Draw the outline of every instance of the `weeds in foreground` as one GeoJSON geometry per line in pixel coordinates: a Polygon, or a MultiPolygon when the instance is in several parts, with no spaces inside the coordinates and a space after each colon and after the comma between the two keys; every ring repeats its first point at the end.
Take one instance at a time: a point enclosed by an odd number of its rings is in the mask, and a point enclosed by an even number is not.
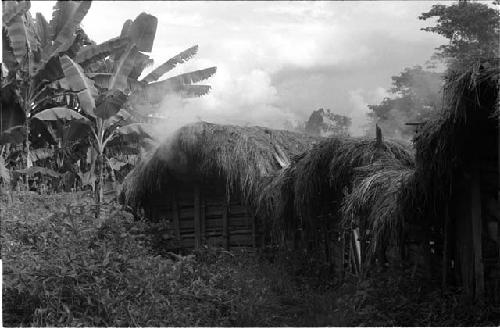
{"type": "Polygon", "coordinates": [[[455,292],[442,293],[431,281],[413,280],[403,269],[391,270],[373,275],[362,283],[354,280],[335,285],[328,278],[329,268],[304,255],[273,250],[269,253],[229,252],[217,249],[202,249],[186,255],[158,252],[156,235],[151,234],[152,225],[142,221],[134,221],[133,217],[112,205],[104,209],[106,214],[102,220],[96,220],[92,208],[92,199],[83,195],[60,194],[48,196],[27,195],[21,196],[2,212],[2,258],[4,262],[3,315],[5,326],[233,326],[399,326],[500,325],[500,309],[490,306],[479,306],[461,301],[455,292]]]}

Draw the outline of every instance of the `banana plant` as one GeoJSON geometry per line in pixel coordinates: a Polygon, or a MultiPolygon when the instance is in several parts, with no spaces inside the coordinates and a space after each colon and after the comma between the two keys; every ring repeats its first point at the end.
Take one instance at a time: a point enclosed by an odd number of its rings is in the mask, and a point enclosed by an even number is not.
{"type": "MultiPolygon", "coordinates": [[[[7,76],[2,83],[2,93],[8,89],[15,93],[18,105],[16,109],[22,111],[24,119],[24,131],[26,146],[26,166],[30,168],[30,122],[33,115],[43,109],[49,99],[59,101],[68,95],[77,94],[52,83],[64,77],[58,57],[62,54],[75,54],[83,44],[88,43],[88,38],[79,26],[91,6],[91,1],[59,1],[55,4],[52,18],[49,23],[42,14],[37,13],[35,20],[29,12],[30,6],[30,1],[2,1],[3,62],[7,76]]],[[[82,110],[91,111],[90,103],[84,101],[80,101],[82,110]]],[[[84,96],[78,93],[79,98],[84,96]]]]}

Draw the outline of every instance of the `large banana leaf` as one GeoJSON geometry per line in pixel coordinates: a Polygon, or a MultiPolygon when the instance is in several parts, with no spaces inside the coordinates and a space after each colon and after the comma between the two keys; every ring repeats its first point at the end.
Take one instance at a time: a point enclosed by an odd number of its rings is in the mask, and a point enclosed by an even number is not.
{"type": "Polygon", "coordinates": [[[114,89],[106,92],[107,93],[100,94],[96,101],[95,115],[105,120],[118,113],[124,104],[127,100],[127,96],[120,91],[114,89]]]}
{"type": "Polygon", "coordinates": [[[51,41],[50,36],[50,32],[49,25],[45,18],[41,13],[37,13],[36,16],[36,30],[42,49],[46,47],[49,43],[51,41]]]}
{"type": "Polygon", "coordinates": [[[26,18],[22,15],[18,15],[11,19],[10,23],[7,27],[8,36],[10,40],[10,44],[12,48],[14,56],[19,64],[23,63],[27,57],[28,51],[28,35],[30,32],[26,24],[26,18]]]}
{"type": "Polygon", "coordinates": [[[128,19],[123,25],[120,36],[120,38],[127,37],[128,37],[130,29],[132,25],[133,21],[130,19],[128,19]]]}
{"type": "Polygon", "coordinates": [[[137,81],[139,77],[142,73],[145,68],[153,64],[154,61],[147,55],[140,53],[142,52],[137,52],[137,55],[135,56],[135,60],[132,71],[130,72],[129,77],[131,79],[137,81]]]}
{"type": "Polygon", "coordinates": [[[162,76],[166,73],[174,68],[178,64],[182,64],[190,59],[196,54],[198,50],[198,46],[196,45],[180,53],[166,61],[166,62],[155,69],[145,77],[142,81],[148,83],[156,81],[162,76]]]}
{"type": "Polygon", "coordinates": [[[154,127],[150,124],[146,123],[133,123],[128,125],[120,127],[116,130],[119,135],[128,136],[133,136],[141,138],[148,138],[153,139],[153,137],[150,132],[153,128],[154,127]]]}
{"type": "Polygon", "coordinates": [[[134,67],[135,59],[138,54],[137,48],[131,44],[121,56],[118,61],[115,68],[113,76],[111,78],[109,85],[109,90],[114,89],[119,90],[123,92],[127,89],[128,83],[127,84],[128,77],[134,67]]]}
{"type": "MultiPolygon", "coordinates": [[[[113,75],[112,73],[87,73],[86,75],[93,80],[98,87],[106,89],[110,89],[110,82],[113,75]]],[[[129,77],[128,79],[127,77],[127,89],[131,90],[135,90],[140,89],[145,86],[145,84],[139,81],[133,79],[129,77]]]]}
{"type": "Polygon", "coordinates": [[[43,175],[47,175],[52,177],[56,177],[56,178],[61,176],[62,175],[50,169],[43,167],[36,166],[32,166],[32,167],[25,169],[17,170],[17,172],[23,174],[27,174],[28,176],[32,176],[37,173],[39,173],[43,175]]]}
{"type": "Polygon", "coordinates": [[[69,143],[76,141],[89,136],[92,130],[91,126],[89,121],[85,120],[73,120],[63,127],[63,141],[69,143]]]}
{"type": "MultiPolygon", "coordinates": [[[[211,67],[209,68],[195,71],[182,74],[166,79],[165,81],[168,81],[174,84],[190,84],[198,82],[207,79],[216,73],[216,67],[211,67]]],[[[161,83],[163,82],[159,82],[157,83],[161,83]]]]}
{"type": "Polygon", "coordinates": [[[94,112],[95,108],[95,98],[98,92],[97,91],[92,80],[86,77],[82,69],[79,65],[75,63],[66,55],[61,57],[61,64],[66,79],[70,87],[74,91],[79,91],[78,96],[79,101],[82,108],[88,115],[95,116],[94,112]]]}
{"type": "Polygon", "coordinates": [[[158,20],[156,17],[145,13],[141,13],[134,21],[131,25],[128,31],[128,35],[135,44],[138,50],[146,52],[151,52],[154,41],[158,20]]]}
{"type": "Polygon", "coordinates": [[[76,111],[65,107],[54,107],[52,108],[46,109],[34,115],[33,118],[35,118],[44,121],[52,121],[67,120],[65,121],[74,120],[89,120],[80,114],[76,111]]]}
{"type": "Polygon", "coordinates": [[[25,140],[26,136],[26,129],[24,125],[17,125],[3,131],[0,135],[0,145],[1,145],[9,143],[14,144],[19,144],[23,142],[25,140]]]}
{"type": "Polygon", "coordinates": [[[184,98],[189,98],[202,96],[208,94],[211,88],[209,85],[185,85],[173,83],[166,81],[162,81],[162,82],[150,84],[141,90],[132,94],[129,100],[133,103],[155,105],[160,104],[166,97],[174,95],[184,98]]]}
{"type": "Polygon", "coordinates": [[[181,97],[186,98],[199,97],[207,94],[210,92],[211,86],[209,85],[184,85],[180,87],[178,92],[180,93],[181,97]]]}
{"type": "Polygon", "coordinates": [[[7,185],[9,184],[11,179],[9,170],[7,169],[4,158],[0,156],[0,177],[5,184],[7,185]]]}
{"type": "Polygon", "coordinates": [[[124,47],[130,40],[126,37],[118,37],[109,40],[105,42],[98,45],[92,45],[83,47],[77,54],[74,61],[83,66],[85,66],[89,61],[93,61],[103,59],[117,49],[124,47]]]}
{"type": "Polygon", "coordinates": [[[40,160],[42,160],[53,157],[55,152],[52,148],[39,148],[37,149],[31,149],[29,153],[30,159],[32,163],[34,163],[40,160]]]}
{"type": "Polygon", "coordinates": [[[13,18],[25,14],[30,8],[30,1],[2,1],[2,26],[7,27],[13,18]]]}
{"type": "Polygon", "coordinates": [[[71,47],[76,36],[75,34],[76,30],[87,13],[91,5],[91,1],[58,1],[54,7],[53,18],[49,24],[51,31],[51,36],[54,41],[52,45],[42,53],[41,64],[41,68],[49,61],[51,57],[67,50],[71,47]]]}

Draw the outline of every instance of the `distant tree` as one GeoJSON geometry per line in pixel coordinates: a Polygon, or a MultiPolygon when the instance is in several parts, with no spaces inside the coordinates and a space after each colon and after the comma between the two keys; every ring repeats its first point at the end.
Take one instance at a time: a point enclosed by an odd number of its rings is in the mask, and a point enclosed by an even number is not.
{"type": "Polygon", "coordinates": [[[346,116],[333,113],[328,109],[319,108],[319,110],[313,111],[305,125],[305,129],[306,133],[313,135],[320,136],[344,136],[349,135],[349,129],[352,123],[352,119],[346,116]]]}
{"type": "MultiPolygon", "coordinates": [[[[421,66],[416,66],[412,68],[406,68],[400,75],[391,77],[393,86],[390,90],[393,95],[391,98],[385,98],[379,105],[369,105],[370,112],[368,114],[371,124],[377,123],[382,129],[385,136],[394,137],[409,139],[413,136],[413,128],[404,124],[410,122],[422,122],[430,118],[432,114],[438,111],[441,106],[441,90],[443,82],[441,74],[424,70],[421,66]]],[[[368,132],[372,132],[371,128],[368,132]]]]}
{"type": "Polygon", "coordinates": [[[449,43],[436,48],[435,57],[443,60],[450,65],[461,65],[477,58],[499,57],[500,25],[500,13],[497,9],[489,7],[487,4],[478,2],[460,1],[450,6],[442,5],[434,5],[429,12],[422,13],[419,19],[424,20],[435,18],[437,19],[436,25],[428,27],[422,28],[422,30],[439,34],[448,39],[449,43]]]}

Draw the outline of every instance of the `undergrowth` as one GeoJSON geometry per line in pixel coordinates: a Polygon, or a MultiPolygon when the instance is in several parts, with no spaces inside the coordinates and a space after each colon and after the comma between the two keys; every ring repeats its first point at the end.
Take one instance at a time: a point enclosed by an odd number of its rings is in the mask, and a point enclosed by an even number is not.
{"type": "Polygon", "coordinates": [[[183,255],[158,250],[159,237],[152,233],[152,225],[142,221],[134,221],[132,216],[111,203],[103,207],[103,219],[95,219],[92,201],[88,195],[70,193],[45,196],[33,194],[17,195],[15,201],[8,206],[3,201],[2,208],[3,310],[3,326],[293,326],[401,326],[500,325],[500,308],[465,303],[452,291],[442,294],[435,284],[414,279],[404,269],[389,270],[373,275],[362,283],[352,279],[341,284],[330,279],[330,269],[305,254],[268,250],[257,253],[245,251],[231,252],[218,249],[202,249],[183,255]]]}

